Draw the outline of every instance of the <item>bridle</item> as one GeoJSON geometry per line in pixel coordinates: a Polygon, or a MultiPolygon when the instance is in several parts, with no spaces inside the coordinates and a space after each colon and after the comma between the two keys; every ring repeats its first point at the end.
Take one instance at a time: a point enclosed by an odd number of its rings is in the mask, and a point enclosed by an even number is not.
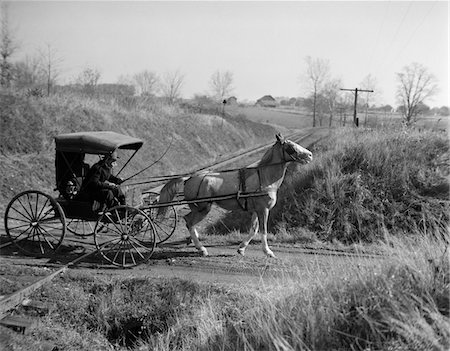
{"type": "Polygon", "coordinates": [[[280,141],[280,143],[282,147],[283,152],[282,154],[284,163],[285,162],[288,162],[294,161],[298,160],[291,155],[297,154],[293,146],[285,140],[284,141],[280,141]],[[286,154],[287,154],[290,159],[286,158],[286,154]]]}

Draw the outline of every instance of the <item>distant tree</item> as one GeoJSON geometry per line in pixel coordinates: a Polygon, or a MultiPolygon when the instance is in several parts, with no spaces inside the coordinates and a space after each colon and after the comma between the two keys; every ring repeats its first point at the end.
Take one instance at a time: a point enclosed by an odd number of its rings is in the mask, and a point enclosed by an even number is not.
{"type": "Polygon", "coordinates": [[[98,83],[100,79],[101,75],[100,71],[96,68],[90,67],[85,67],[82,71],[78,76],[76,80],[76,83],[82,86],[85,93],[89,94],[93,94],[98,83]]]}
{"type": "Polygon", "coordinates": [[[439,108],[439,110],[438,114],[442,116],[448,116],[450,115],[449,108],[450,107],[444,106],[443,106],[439,108]]]}
{"type": "Polygon", "coordinates": [[[177,70],[178,71],[167,72],[164,74],[160,82],[160,88],[164,98],[168,101],[169,104],[174,104],[177,99],[181,97],[181,88],[184,82],[184,76],[181,72],[177,70]]]}
{"type": "Polygon", "coordinates": [[[324,83],[327,79],[330,73],[329,61],[324,59],[314,58],[307,56],[305,59],[307,66],[306,75],[308,88],[310,89],[312,95],[313,101],[312,107],[313,117],[313,127],[317,126],[316,125],[316,119],[317,101],[318,95],[320,92],[324,83]]]}
{"type": "Polygon", "coordinates": [[[401,112],[402,112],[406,125],[413,123],[420,112],[420,105],[437,92],[437,82],[435,77],[422,65],[418,63],[413,63],[408,66],[405,66],[400,73],[397,73],[397,79],[398,83],[397,90],[397,99],[402,108],[401,112]]]}
{"type": "Polygon", "coordinates": [[[340,91],[340,86],[342,86],[342,83],[340,79],[331,79],[325,83],[321,93],[323,97],[325,107],[329,115],[329,127],[331,127],[334,114],[338,103],[338,99],[340,91]]]}
{"type": "Polygon", "coordinates": [[[41,72],[44,79],[47,93],[47,97],[50,95],[53,87],[55,85],[60,74],[60,66],[62,62],[62,58],[58,54],[57,50],[53,48],[50,44],[47,44],[46,48],[40,50],[41,72]]]}
{"type": "Polygon", "coordinates": [[[28,88],[32,88],[36,87],[42,83],[42,78],[40,74],[40,63],[38,58],[34,57],[26,56],[24,60],[20,61],[14,63],[13,67],[14,77],[14,84],[17,88],[21,89],[28,88]]]}
{"type": "Polygon", "coordinates": [[[145,96],[150,96],[155,94],[159,83],[159,79],[156,73],[146,70],[135,74],[132,76],[132,81],[135,86],[137,93],[142,96],[147,95],[145,96]]]}
{"type": "Polygon", "coordinates": [[[210,83],[209,83],[212,94],[217,101],[221,103],[225,98],[229,97],[233,90],[233,73],[229,71],[222,72],[218,70],[213,73],[210,79],[210,83]]]}
{"type": "Polygon", "coordinates": [[[378,93],[376,85],[377,85],[377,79],[370,74],[365,77],[364,78],[360,84],[361,89],[366,90],[373,90],[373,92],[365,92],[365,102],[364,106],[365,114],[364,125],[368,124],[367,123],[369,106],[377,99],[378,93]]]}
{"type": "Polygon", "coordinates": [[[13,76],[13,66],[10,59],[17,47],[15,43],[9,26],[8,9],[8,3],[4,2],[0,2],[0,86],[6,87],[10,87],[13,76]]]}

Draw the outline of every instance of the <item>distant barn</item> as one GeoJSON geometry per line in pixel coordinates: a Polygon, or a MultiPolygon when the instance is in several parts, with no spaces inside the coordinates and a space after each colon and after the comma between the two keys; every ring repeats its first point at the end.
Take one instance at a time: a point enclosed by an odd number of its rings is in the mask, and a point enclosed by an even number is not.
{"type": "Polygon", "coordinates": [[[237,98],[233,96],[229,97],[227,100],[226,98],[226,103],[229,105],[233,105],[237,104],[237,98]]]}
{"type": "Polygon", "coordinates": [[[271,96],[270,95],[266,95],[256,101],[256,105],[258,106],[265,107],[277,107],[278,105],[277,101],[271,96]]]}

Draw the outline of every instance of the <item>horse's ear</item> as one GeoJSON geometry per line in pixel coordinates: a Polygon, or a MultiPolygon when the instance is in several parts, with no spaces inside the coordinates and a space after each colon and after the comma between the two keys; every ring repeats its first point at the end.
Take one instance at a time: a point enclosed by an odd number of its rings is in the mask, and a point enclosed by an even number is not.
{"type": "Polygon", "coordinates": [[[283,136],[282,137],[281,133],[277,133],[276,136],[277,141],[281,143],[282,144],[283,144],[285,140],[283,136]]]}

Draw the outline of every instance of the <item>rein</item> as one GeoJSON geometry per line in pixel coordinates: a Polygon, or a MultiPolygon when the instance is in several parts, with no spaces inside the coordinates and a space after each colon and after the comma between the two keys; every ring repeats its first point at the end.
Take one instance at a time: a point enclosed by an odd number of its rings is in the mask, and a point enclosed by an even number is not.
{"type": "MultiPolygon", "coordinates": [[[[142,173],[159,162],[167,153],[171,147],[173,140],[173,134],[172,137],[171,141],[169,145],[161,156],[155,161],[140,171],[129,177],[123,180],[123,182],[127,181],[142,173]]],[[[137,185],[135,184],[128,184],[131,185],[137,185]]]]}

